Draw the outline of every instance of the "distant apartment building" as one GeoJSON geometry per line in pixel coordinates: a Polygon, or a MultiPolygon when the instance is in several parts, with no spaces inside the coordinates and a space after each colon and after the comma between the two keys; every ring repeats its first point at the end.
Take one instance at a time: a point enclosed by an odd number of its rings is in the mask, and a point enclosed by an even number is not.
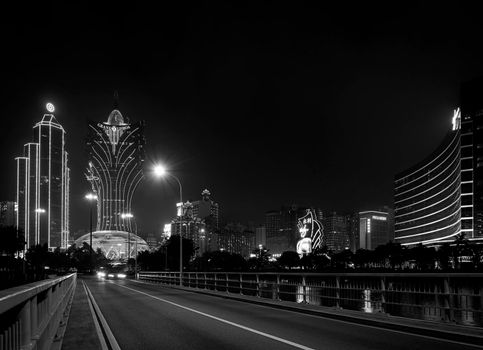
{"type": "Polygon", "coordinates": [[[378,211],[363,211],[359,213],[359,248],[361,249],[374,250],[377,246],[386,244],[391,240],[390,219],[389,213],[378,211]]]}
{"type": "Polygon", "coordinates": [[[266,246],[267,243],[266,238],[266,230],[265,226],[259,226],[255,228],[256,240],[255,244],[256,244],[257,248],[259,245],[266,246]]]}
{"type": "Polygon", "coordinates": [[[33,126],[33,141],[24,145],[23,156],[16,158],[17,172],[16,200],[17,206],[15,225],[23,231],[28,247],[38,244],[46,244],[51,250],[57,247],[67,248],[69,240],[69,203],[70,171],[68,165],[68,157],[65,147],[65,131],[53,114],[54,108],[52,104],[47,104],[47,113],[43,115],[42,119],[33,126]]]}
{"type": "Polygon", "coordinates": [[[12,201],[3,201],[1,202],[0,203],[0,226],[16,226],[16,222],[15,218],[16,216],[16,203],[12,201]]]}
{"type": "Polygon", "coordinates": [[[346,249],[349,249],[351,241],[350,239],[351,225],[350,216],[333,212],[329,212],[324,215],[322,221],[324,228],[324,232],[323,245],[326,245],[328,249],[334,252],[339,252],[346,249]]]}
{"type": "Polygon", "coordinates": [[[239,223],[229,223],[218,233],[218,246],[220,250],[228,251],[228,252],[241,255],[247,259],[254,250],[257,246],[256,245],[256,235],[254,231],[248,229],[246,226],[239,223]]]}

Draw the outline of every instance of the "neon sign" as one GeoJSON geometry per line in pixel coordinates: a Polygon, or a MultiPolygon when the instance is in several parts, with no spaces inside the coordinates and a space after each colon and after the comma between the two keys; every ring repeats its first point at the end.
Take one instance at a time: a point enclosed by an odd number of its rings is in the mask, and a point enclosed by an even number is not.
{"type": "Polygon", "coordinates": [[[454,131],[460,129],[461,124],[461,112],[459,106],[458,108],[454,110],[454,114],[452,120],[452,130],[454,131]]]}
{"type": "Polygon", "coordinates": [[[323,228],[322,224],[318,221],[315,212],[311,209],[307,209],[306,214],[302,217],[298,219],[297,224],[298,230],[300,237],[296,247],[297,253],[301,255],[311,253],[314,248],[319,248],[321,245],[322,236],[323,232],[323,228]]]}

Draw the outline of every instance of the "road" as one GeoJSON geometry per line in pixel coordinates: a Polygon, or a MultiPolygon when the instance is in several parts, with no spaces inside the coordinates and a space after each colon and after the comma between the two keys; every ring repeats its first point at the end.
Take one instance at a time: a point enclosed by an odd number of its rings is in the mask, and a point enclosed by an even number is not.
{"type": "Polygon", "coordinates": [[[108,281],[89,278],[83,280],[92,294],[121,349],[174,349],[178,350],[209,349],[264,349],[321,349],[325,350],[364,349],[371,350],[384,349],[396,350],[401,349],[439,349],[476,349],[471,346],[457,343],[330,319],[257,305],[206,295],[128,280],[108,281]]]}

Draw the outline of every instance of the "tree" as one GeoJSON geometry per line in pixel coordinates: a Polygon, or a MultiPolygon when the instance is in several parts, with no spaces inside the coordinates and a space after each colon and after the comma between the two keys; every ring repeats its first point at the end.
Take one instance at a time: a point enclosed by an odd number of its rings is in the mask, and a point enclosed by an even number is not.
{"type": "Polygon", "coordinates": [[[300,258],[298,253],[294,251],[284,251],[278,259],[278,263],[283,267],[288,268],[289,270],[295,267],[299,267],[300,265],[300,258]]]}
{"type": "Polygon", "coordinates": [[[354,254],[348,249],[346,249],[342,251],[335,254],[331,257],[331,266],[337,269],[346,269],[353,265],[353,256],[354,254]]]}
{"type": "MultiPolygon", "coordinates": [[[[168,261],[168,268],[173,271],[179,270],[180,254],[180,235],[174,235],[169,238],[166,243],[166,246],[168,253],[167,257],[168,261]]],[[[183,266],[187,268],[191,260],[195,253],[195,250],[193,242],[191,239],[184,238],[182,240],[183,266]]]]}
{"type": "Polygon", "coordinates": [[[14,256],[16,252],[23,250],[26,243],[24,237],[23,230],[18,229],[14,226],[0,226],[0,252],[10,256],[14,256]]]}

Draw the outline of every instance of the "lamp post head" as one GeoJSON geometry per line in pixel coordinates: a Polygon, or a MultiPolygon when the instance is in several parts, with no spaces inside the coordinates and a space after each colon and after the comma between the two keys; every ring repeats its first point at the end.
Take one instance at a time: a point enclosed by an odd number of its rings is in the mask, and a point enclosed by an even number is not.
{"type": "Polygon", "coordinates": [[[155,165],[153,169],[154,175],[157,177],[161,177],[165,176],[167,172],[166,171],[165,167],[163,165],[157,164],[159,165],[155,165]]]}
{"type": "Polygon", "coordinates": [[[53,104],[49,102],[46,104],[46,108],[49,113],[53,113],[55,110],[55,108],[53,104]]]}
{"type": "Polygon", "coordinates": [[[90,201],[93,201],[98,199],[98,196],[92,193],[89,193],[85,195],[85,198],[90,201]]]}

